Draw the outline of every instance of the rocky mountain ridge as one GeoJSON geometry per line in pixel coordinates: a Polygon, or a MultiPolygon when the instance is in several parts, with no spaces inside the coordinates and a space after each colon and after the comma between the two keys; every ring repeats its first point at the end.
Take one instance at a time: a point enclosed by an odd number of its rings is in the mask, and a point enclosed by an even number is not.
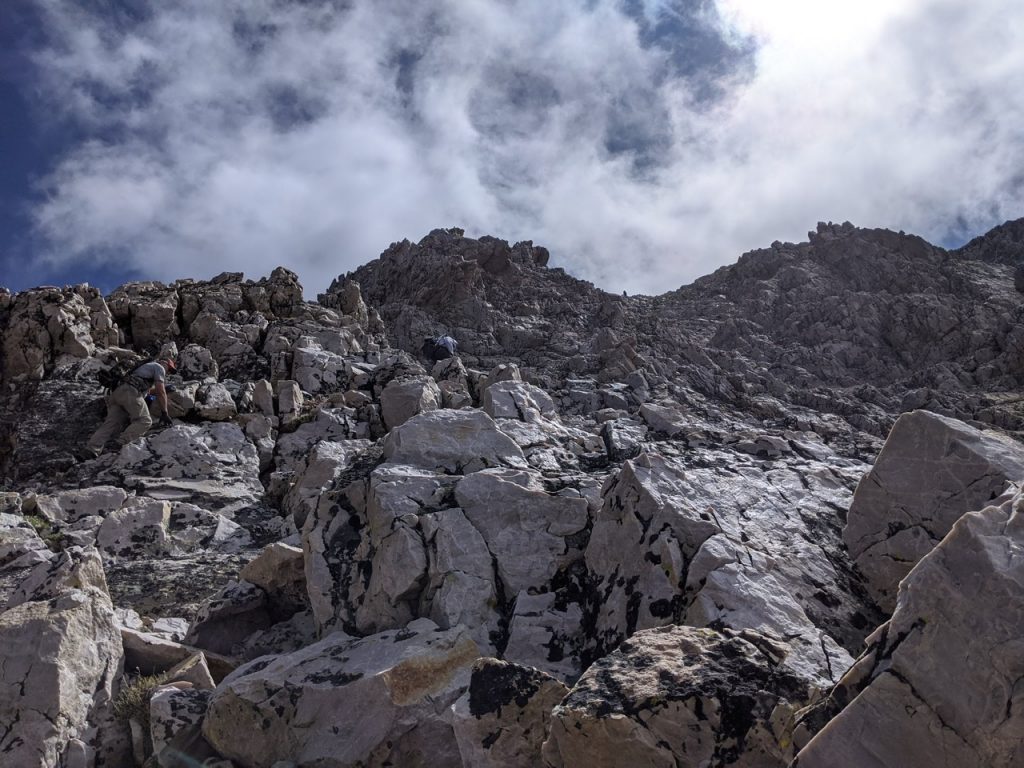
{"type": "Polygon", "coordinates": [[[1013,651],[1024,582],[1024,539],[1017,514],[1024,450],[1019,442],[1024,331],[1014,273],[1018,223],[1012,222],[952,253],[901,233],[821,223],[805,244],[776,243],[681,289],[657,297],[612,295],[550,267],[545,248],[437,229],[415,245],[403,240],[308,303],[295,275],[282,267],[257,282],[229,272],[208,281],[127,284],[106,297],[86,285],[0,294],[0,658],[0,752],[17,765],[458,766],[810,766],[1021,765],[1020,654],[1013,651]],[[88,462],[73,455],[104,414],[96,372],[124,348],[178,357],[170,401],[175,424],[88,462]],[[460,356],[432,364],[416,356],[423,336],[443,332],[458,338],[460,356]]]}

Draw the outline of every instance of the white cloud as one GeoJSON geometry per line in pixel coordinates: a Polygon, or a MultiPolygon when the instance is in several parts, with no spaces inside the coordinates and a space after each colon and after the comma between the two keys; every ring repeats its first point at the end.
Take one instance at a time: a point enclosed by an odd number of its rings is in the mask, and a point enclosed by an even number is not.
{"type": "Polygon", "coordinates": [[[255,278],[282,263],[297,271],[310,295],[404,236],[415,240],[436,226],[465,226],[469,233],[533,240],[551,247],[554,262],[611,290],[656,293],[676,287],[775,239],[800,239],[819,218],[906,229],[938,241],[956,227],[975,232],[1024,213],[1020,168],[1024,167],[1023,10],[1015,0],[866,2],[846,10],[808,0],[720,0],[718,10],[707,0],[696,15],[670,0],[636,0],[637,16],[615,1],[366,0],[292,3],[262,0],[162,4],[141,24],[87,14],[72,0],[47,0],[47,22],[57,45],[36,54],[44,94],[52,109],[96,139],[69,149],[48,181],[49,199],[35,210],[36,229],[51,244],[44,257],[52,264],[84,257],[125,261],[162,280],[238,269],[255,278]],[[753,70],[743,67],[748,34],[758,41],[753,70]],[[737,48],[707,46],[712,26],[737,48]],[[674,11],[679,22],[670,35],[653,26],[674,11]],[[717,77],[721,97],[709,100],[702,87],[717,77]],[[734,56],[721,67],[709,56],[734,56]]]}

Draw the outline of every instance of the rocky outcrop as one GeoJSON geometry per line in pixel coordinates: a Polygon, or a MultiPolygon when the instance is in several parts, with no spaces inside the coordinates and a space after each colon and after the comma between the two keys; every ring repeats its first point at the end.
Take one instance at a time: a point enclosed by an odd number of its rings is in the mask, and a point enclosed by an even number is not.
{"type": "Polygon", "coordinates": [[[549,731],[553,710],[569,691],[564,684],[538,670],[484,657],[473,664],[468,691],[452,707],[453,725],[462,765],[468,768],[533,768],[541,763],[541,750],[549,731]]]}
{"type": "Polygon", "coordinates": [[[58,766],[69,749],[94,756],[109,753],[106,735],[100,728],[109,712],[122,669],[123,653],[112,605],[103,582],[103,571],[94,549],[68,551],[58,563],[40,565],[0,616],[0,646],[3,662],[0,666],[0,753],[10,765],[58,766]]]}
{"type": "Polygon", "coordinates": [[[417,244],[399,243],[311,304],[285,268],[255,282],[229,272],[210,280],[128,284],[106,299],[87,287],[0,293],[0,479],[0,618],[2,675],[24,668],[20,642],[42,644],[31,672],[64,676],[56,696],[14,680],[0,738],[73,768],[136,764],[343,765],[783,765],[801,748],[800,762],[842,759],[914,765],[933,754],[920,733],[934,731],[963,764],[1014,765],[1016,604],[1019,600],[1013,506],[974,513],[1024,474],[1013,432],[1024,420],[1018,398],[1024,353],[1013,268],[1001,251],[946,252],[910,236],[822,224],[806,244],[773,244],[694,284],[660,297],[612,296],[549,266],[544,248],[438,230],[417,244]],[[180,365],[168,381],[173,424],[86,462],[74,453],[104,415],[96,371],[123,352],[176,354],[180,365]],[[417,358],[424,334],[456,336],[461,355],[438,362],[417,358]],[[968,573],[996,587],[982,595],[968,573]]]}
{"type": "Polygon", "coordinates": [[[584,555],[598,598],[594,639],[599,649],[611,648],[637,630],[673,623],[762,631],[791,645],[783,665],[822,688],[830,688],[852,660],[846,648],[856,649],[859,640],[850,628],[868,622],[872,609],[850,589],[851,577],[836,567],[841,557],[820,526],[833,508],[848,502],[849,494],[840,475],[811,468],[776,469],[762,480],[732,469],[691,469],[653,453],[627,463],[606,492],[584,555]]]}
{"type": "Polygon", "coordinates": [[[269,768],[278,761],[291,761],[301,765],[342,766],[421,766],[458,764],[458,747],[451,724],[446,721],[445,710],[466,690],[472,666],[480,651],[462,628],[441,632],[429,621],[421,620],[405,629],[359,639],[337,632],[295,654],[259,659],[239,669],[216,689],[203,724],[203,735],[222,755],[246,765],[269,768]]]}
{"type": "Polygon", "coordinates": [[[544,765],[554,768],[585,765],[597,768],[686,765],[786,766],[790,758],[784,729],[793,712],[808,697],[808,682],[783,669],[779,663],[786,652],[768,638],[755,632],[735,633],[685,627],[669,627],[637,633],[613,653],[593,665],[553,711],[551,734],[543,749],[544,765]]]}
{"type": "Polygon", "coordinates": [[[1024,612],[1024,518],[1020,515],[1024,497],[1019,491],[982,510],[963,515],[937,547],[924,557],[901,584],[892,620],[876,632],[863,655],[832,694],[835,705],[846,706],[802,749],[795,764],[802,768],[878,765],[897,765],[915,768],[940,764],[973,765],[1009,768],[1024,762],[1024,713],[1020,681],[1024,675],[1024,657],[1020,652],[1020,625],[1024,612]]]}
{"type": "Polygon", "coordinates": [[[984,432],[952,419],[920,410],[899,417],[872,469],[860,482],[850,508],[843,536],[852,557],[867,579],[868,586],[878,603],[891,612],[895,605],[897,588],[916,563],[936,545],[965,513],[984,507],[1012,484],[1024,481],[1024,446],[994,432],[984,432]]]}

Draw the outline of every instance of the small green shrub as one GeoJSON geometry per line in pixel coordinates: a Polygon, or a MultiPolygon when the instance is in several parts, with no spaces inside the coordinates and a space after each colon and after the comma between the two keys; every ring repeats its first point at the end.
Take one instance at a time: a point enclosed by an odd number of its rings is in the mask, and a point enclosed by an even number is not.
{"type": "Polygon", "coordinates": [[[125,722],[133,719],[142,725],[147,733],[150,726],[150,714],[149,701],[153,690],[166,682],[167,676],[164,672],[156,675],[140,676],[123,686],[114,703],[114,715],[125,722]]]}
{"type": "Polygon", "coordinates": [[[25,514],[25,519],[36,531],[47,547],[53,551],[58,552],[63,551],[65,544],[65,538],[61,532],[53,527],[53,525],[45,518],[39,515],[25,514]]]}

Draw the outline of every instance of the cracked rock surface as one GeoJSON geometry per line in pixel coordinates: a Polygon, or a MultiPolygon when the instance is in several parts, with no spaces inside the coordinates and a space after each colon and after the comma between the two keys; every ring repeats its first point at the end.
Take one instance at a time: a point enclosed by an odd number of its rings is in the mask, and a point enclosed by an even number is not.
{"type": "Polygon", "coordinates": [[[395,245],[311,302],[287,268],[255,280],[230,272],[205,280],[128,283],[105,297],[85,285],[0,295],[0,762],[99,768],[144,763],[236,766],[733,766],[832,765],[1020,765],[1020,595],[1018,499],[998,496],[1024,481],[1024,307],[1019,298],[1019,221],[952,253],[901,233],[821,223],[804,243],[778,243],[660,297],[611,295],[550,266],[546,248],[442,229],[395,245]],[[82,462],[76,452],[104,417],[97,372],[127,352],[178,357],[169,397],[174,423],[82,462]],[[436,362],[421,357],[422,338],[445,333],[459,340],[459,356],[436,362]]]}
{"type": "Polygon", "coordinates": [[[830,766],[897,765],[913,768],[939,764],[980,765],[1002,768],[1024,764],[1024,659],[1020,629],[1024,614],[1024,495],[1018,490],[993,505],[961,517],[938,546],[923,558],[901,583],[892,620],[875,635],[861,659],[833,695],[839,702],[850,701],[800,753],[796,764],[802,768],[830,766]]]}

